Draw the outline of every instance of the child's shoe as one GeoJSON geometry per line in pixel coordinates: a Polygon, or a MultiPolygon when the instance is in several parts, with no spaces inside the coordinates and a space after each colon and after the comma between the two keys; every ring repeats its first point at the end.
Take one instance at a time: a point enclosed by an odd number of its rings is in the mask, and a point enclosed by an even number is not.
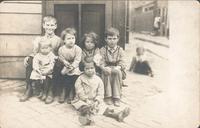
{"type": "Polygon", "coordinates": [[[24,102],[28,100],[33,94],[33,89],[31,84],[28,84],[27,86],[27,90],[25,92],[20,98],[20,102],[24,102]]]}
{"type": "Polygon", "coordinates": [[[114,99],[114,106],[119,107],[120,107],[120,99],[114,99]]]}
{"type": "Polygon", "coordinates": [[[113,104],[112,99],[113,98],[105,98],[105,100],[104,100],[107,105],[112,105],[113,104]]]}
{"type": "Polygon", "coordinates": [[[123,116],[126,117],[130,114],[130,108],[126,107],[123,111],[123,116]]]}
{"type": "Polygon", "coordinates": [[[53,102],[54,100],[53,96],[47,96],[47,98],[45,100],[45,104],[49,104],[53,102]]]}
{"type": "Polygon", "coordinates": [[[106,109],[103,114],[103,115],[108,116],[114,112],[114,109],[106,108],[106,109]]]}
{"type": "Polygon", "coordinates": [[[43,93],[41,91],[38,96],[37,94],[37,98],[41,99],[43,97],[43,93]]]}
{"type": "Polygon", "coordinates": [[[124,121],[124,117],[125,119],[130,113],[130,108],[126,107],[124,110],[118,113],[117,121],[122,122],[124,121]]]}
{"type": "Polygon", "coordinates": [[[59,97],[58,102],[60,103],[64,103],[65,101],[66,90],[64,89],[63,89],[59,97]]]}
{"type": "Polygon", "coordinates": [[[42,101],[45,101],[47,97],[44,93],[41,98],[42,101]]]}

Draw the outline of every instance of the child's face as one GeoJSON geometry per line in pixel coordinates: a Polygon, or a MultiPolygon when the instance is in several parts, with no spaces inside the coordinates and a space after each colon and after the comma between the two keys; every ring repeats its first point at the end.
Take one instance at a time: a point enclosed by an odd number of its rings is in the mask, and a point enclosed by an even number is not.
{"type": "Polygon", "coordinates": [[[144,49],[142,48],[138,48],[137,51],[137,55],[143,55],[144,53],[144,49]]]}
{"type": "Polygon", "coordinates": [[[50,53],[51,49],[51,47],[49,46],[42,46],[40,49],[40,53],[44,55],[46,55],[50,53]]]}
{"type": "Polygon", "coordinates": [[[56,23],[52,20],[48,20],[50,21],[47,21],[43,23],[43,27],[45,31],[46,34],[50,35],[54,34],[54,32],[57,27],[56,23]]]}
{"type": "Polygon", "coordinates": [[[86,38],[84,44],[85,42],[85,46],[86,50],[90,50],[94,49],[95,45],[93,42],[92,38],[88,37],[86,38]]]}
{"type": "Polygon", "coordinates": [[[119,40],[118,36],[116,35],[112,36],[106,36],[108,37],[104,40],[108,43],[107,44],[110,48],[114,48],[117,44],[119,40]]]}
{"type": "Polygon", "coordinates": [[[86,65],[85,63],[84,72],[87,76],[91,77],[95,74],[95,70],[94,63],[87,63],[86,65]]]}
{"type": "Polygon", "coordinates": [[[75,44],[75,36],[71,34],[66,34],[64,41],[66,46],[70,48],[74,46],[75,44]]]}

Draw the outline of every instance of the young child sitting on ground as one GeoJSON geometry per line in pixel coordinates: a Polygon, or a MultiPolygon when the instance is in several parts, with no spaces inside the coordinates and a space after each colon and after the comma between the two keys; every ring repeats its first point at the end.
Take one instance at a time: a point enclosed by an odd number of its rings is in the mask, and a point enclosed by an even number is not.
{"type": "Polygon", "coordinates": [[[90,125],[92,121],[92,115],[94,115],[98,113],[102,114],[108,117],[114,118],[118,121],[123,121],[123,119],[129,115],[130,111],[130,109],[129,108],[125,108],[124,110],[117,112],[116,110],[108,108],[107,109],[104,103],[103,105],[104,90],[104,86],[102,81],[101,78],[96,75],[95,70],[95,66],[93,61],[89,62],[84,61],[86,62],[83,63],[84,69],[84,73],[78,77],[78,78],[75,83],[75,87],[76,95],[75,99],[72,103],[72,104],[80,113],[80,115],[79,120],[81,124],[86,125],[90,125]]]}
{"type": "Polygon", "coordinates": [[[136,50],[136,56],[133,57],[129,70],[129,71],[133,71],[133,72],[141,74],[148,75],[152,77],[153,77],[152,69],[151,68],[147,59],[146,60],[145,51],[144,47],[137,47],[136,50]]]}
{"type": "Polygon", "coordinates": [[[33,70],[31,74],[30,79],[33,80],[32,84],[36,84],[35,85],[39,92],[38,97],[39,98],[44,101],[46,100],[49,89],[52,83],[52,73],[54,64],[57,57],[53,54],[51,44],[48,39],[44,39],[40,41],[39,52],[34,56],[33,61],[33,70]]]}

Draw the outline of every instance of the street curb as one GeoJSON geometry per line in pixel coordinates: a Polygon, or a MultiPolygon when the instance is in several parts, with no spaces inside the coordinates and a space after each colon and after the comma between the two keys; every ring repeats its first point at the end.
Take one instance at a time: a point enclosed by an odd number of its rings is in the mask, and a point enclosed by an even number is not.
{"type": "Polygon", "coordinates": [[[146,49],[146,51],[162,59],[167,60],[169,59],[167,58],[166,58],[162,56],[161,56],[158,54],[149,49],[146,49]]]}
{"type": "Polygon", "coordinates": [[[134,37],[134,39],[143,41],[155,44],[161,46],[168,48],[169,48],[169,45],[164,44],[154,41],[147,39],[146,39],[139,37],[134,37]]]}

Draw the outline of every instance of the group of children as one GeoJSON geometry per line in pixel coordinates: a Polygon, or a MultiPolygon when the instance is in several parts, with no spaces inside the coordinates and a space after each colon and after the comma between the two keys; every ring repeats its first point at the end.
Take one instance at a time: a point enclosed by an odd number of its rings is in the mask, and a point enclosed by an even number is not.
{"type": "MultiPolygon", "coordinates": [[[[24,63],[26,67],[26,80],[27,84],[25,92],[20,99],[21,102],[28,100],[33,94],[33,85],[36,89],[36,95],[47,104],[52,103],[56,94],[59,96],[58,100],[59,104],[64,102],[67,94],[67,102],[72,105],[85,117],[99,111],[103,108],[101,106],[104,102],[109,105],[113,104],[118,107],[120,106],[121,93],[123,81],[126,78],[124,56],[124,52],[122,48],[116,44],[119,42],[119,31],[115,28],[108,28],[105,33],[105,39],[106,45],[100,49],[98,47],[98,37],[96,33],[90,32],[84,35],[80,43],[81,49],[76,43],[76,30],[73,28],[67,28],[62,31],[60,39],[54,32],[57,27],[57,22],[55,18],[51,16],[46,16],[43,20],[43,27],[45,31],[45,35],[41,37],[36,38],[34,42],[34,46],[32,54],[24,59],[24,63]]],[[[102,111],[103,115],[117,119],[119,121],[123,121],[123,119],[129,115],[131,109],[126,108],[121,111],[117,112],[114,109],[106,108],[102,111]]],[[[150,67],[146,61],[142,62],[141,60],[136,58],[134,61],[140,60],[138,62],[142,63],[143,67],[147,67],[147,74],[152,74],[150,67]]],[[[82,122],[80,117],[80,122],[87,124],[92,123],[89,117],[86,122],[82,122]]],[[[137,62],[135,66],[138,66],[137,62]]]]}

